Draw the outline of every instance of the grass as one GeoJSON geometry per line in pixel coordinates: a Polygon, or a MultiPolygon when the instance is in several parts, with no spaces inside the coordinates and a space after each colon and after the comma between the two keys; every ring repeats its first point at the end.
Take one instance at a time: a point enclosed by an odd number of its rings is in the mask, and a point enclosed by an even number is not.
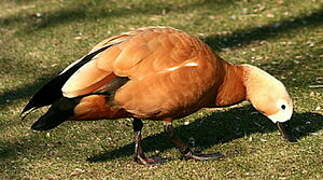
{"type": "Polygon", "coordinates": [[[213,0],[174,0],[166,1],[151,0],[119,1],[61,0],[2,0],[0,6],[0,104],[0,178],[5,179],[323,179],[323,110],[322,78],[323,38],[323,14],[322,3],[318,0],[213,0]],[[179,160],[179,154],[163,132],[163,126],[161,122],[145,121],[144,134],[144,149],[149,155],[174,158],[164,164],[151,167],[137,165],[131,161],[133,150],[131,120],[85,122],[79,123],[68,122],[53,130],[43,133],[31,131],[29,127],[45,110],[39,111],[29,116],[26,121],[21,121],[18,113],[32,95],[54,75],[66,66],[89,51],[94,44],[109,36],[135,28],[153,25],[171,26],[188,32],[204,40],[223,58],[233,63],[248,63],[261,67],[285,83],[295,102],[295,113],[292,120],[294,134],[299,138],[299,143],[287,143],[279,136],[276,127],[246,103],[230,108],[202,110],[175,122],[176,130],[185,142],[190,142],[193,149],[205,152],[220,152],[226,155],[224,159],[204,162],[179,160]]]}

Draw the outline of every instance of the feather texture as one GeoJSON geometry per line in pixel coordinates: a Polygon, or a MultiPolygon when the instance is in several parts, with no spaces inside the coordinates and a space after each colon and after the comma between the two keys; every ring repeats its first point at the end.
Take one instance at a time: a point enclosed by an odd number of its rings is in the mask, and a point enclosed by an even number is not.
{"type": "Polygon", "coordinates": [[[83,97],[75,107],[73,116],[69,118],[75,120],[125,117],[125,114],[139,118],[162,119],[168,117],[176,118],[184,116],[204,107],[229,105],[245,99],[245,93],[241,77],[241,71],[214,54],[208,46],[198,39],[180,30],[162,27],[149,27],[132,31],[111,37],[101,42],[92,49],[88,55],[77,61],[64,70],[61,74],[44,86],[31,100],[24,111],[34,107],[39,107],[50,104],[62,97],[73,99],[83,97]],[[238,93],[228,93],[229,88],[239,88],[238,93]],[[117,84],[112,90],[110,84],[117,84]],[[126,81],[121,80],[123,77],[126,81]]]}

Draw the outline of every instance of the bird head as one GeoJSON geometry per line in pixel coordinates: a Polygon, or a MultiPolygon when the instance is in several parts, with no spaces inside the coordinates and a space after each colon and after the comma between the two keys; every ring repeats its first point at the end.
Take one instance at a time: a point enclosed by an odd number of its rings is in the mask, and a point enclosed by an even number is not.
{"type": "Polygon", "coordinates": [[[247,98],[251,103],[255,109],[256,109],[277,125],[279,130],[284,138],[291,142],[295,142],[296,140],[291,134],[290,130],[288,127],[289,120],[291,119],[293,112],[293,103],[291,98],[282,82],[281,82],[272,76],[268,73],[256,67],[249,65],[243,65],[245,70],[244,71],[244,83],[246,88],[247,98]]]}

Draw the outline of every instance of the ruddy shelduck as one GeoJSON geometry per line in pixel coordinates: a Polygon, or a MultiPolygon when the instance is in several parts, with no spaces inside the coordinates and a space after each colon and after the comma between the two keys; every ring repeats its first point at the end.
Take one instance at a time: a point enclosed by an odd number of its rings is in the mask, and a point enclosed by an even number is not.
{"type": "Polygon", "coordinates": [[[292,118],[293,106],[292,100],[285,87],[281,82],[266,72],[254,66],[248,65],[235,65],[228,63],[212,52],[209,46],[197,38],[177,29],[166,27],[147,27],[113,36],[97,44],[89,53],[70,65],[44,86],[34,95],[24,109],[23,113],[45,106],[51,105],[47,112],[34,123],[31,128],[35,130],[49,130],[68,120],[83,120],[112,119],[128,117],[133,117],[133,127],[135,134],[135,150],[134,157],[136,162],[143,164],[155,164],[156,160],[145,157],[141,144],[141,131],[143,126],[142,119],[160,120],[165,122],[165,130],[173,142],[186,159],[204,160],[223,156],[219,153],[209,154],[199,154],[194,152],[176,136],[172,124],[173,120],[190,114],[204,107],[216,107],[229,106],[247,100],[260,112],[278,125],[280,131],[285,138],[290,141],[296,140],[288,133],[285,123],[292,118]]]}

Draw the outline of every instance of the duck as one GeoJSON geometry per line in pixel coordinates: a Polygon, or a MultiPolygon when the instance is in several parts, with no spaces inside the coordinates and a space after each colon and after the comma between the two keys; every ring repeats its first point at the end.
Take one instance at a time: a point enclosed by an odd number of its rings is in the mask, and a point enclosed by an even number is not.
{"type": "Polygon", "coordinates": [[[293,113],[293,102],[283,83],[265,71],[255,66],[244,64],[238,65],[232,64],[222,59],[203,41],[183,31],[171,27],[156,26],[141,28],[113,36],[98,43],[85,55],[67,67],[35,93],[23,109],[22,114],[28,114],[36,109],[46,106],[50,106],[47,112],[40,117],[30,128],[34,130],[43,131],[52,129],[67,121],[78,121],[127,118],[132,118],[135,148],[134,153],[134,161],[140,164],[149,165],[159,163],[156,159],[146,157],[142,148],[142,136],[143,120],[156,120],[164,122],[164,129],[170,140],[176,147],[185,159],[206,160],[223,157],[221,153],[206,154],[193,152],[177,135],[172,124],[173,120],[179,119],[195,112],[203,108],[214,108],[234,105],[243,101],[249,101],[254,108],[278,126],[279,131],[285,139],[292,142],[297,140],[292,136],[288,123],[293,113]]]}

